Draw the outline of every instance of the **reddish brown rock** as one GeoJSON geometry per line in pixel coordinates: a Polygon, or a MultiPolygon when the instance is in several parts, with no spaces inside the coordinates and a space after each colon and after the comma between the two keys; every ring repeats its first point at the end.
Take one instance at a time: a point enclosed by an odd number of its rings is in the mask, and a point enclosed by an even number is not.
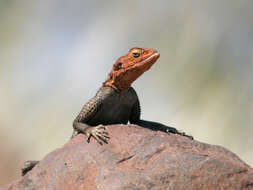
{"type": "Polygon", "coordinates": [[[153,131],[132,125],[116,125],[107,127],[111,137],[109,144],[101,146],[93,140],[88,144],[85,140],[85,136],[79,135],[60,148],[47,155],[31,172],[1,190],[35,190],[39,189],[48,190],[150,190],[189,190],[194,189],[213,190],[226,189],[232,190],[253,189],[253,169],[239,159],[236,155],[225,149],[219,146],[210,145],[176,135],[171,135],[161,132],[153,131]]]}

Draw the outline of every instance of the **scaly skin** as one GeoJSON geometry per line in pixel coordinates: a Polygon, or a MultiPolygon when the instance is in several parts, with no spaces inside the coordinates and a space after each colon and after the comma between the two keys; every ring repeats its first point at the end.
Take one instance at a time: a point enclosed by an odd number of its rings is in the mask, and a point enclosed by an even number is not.
{"type": "MultiPolygon", "coordinates": [[[[113,66],[112,70],[109,74],[107,79],[103,84],[94,97],[87,102],[83,107],[81,111],[75,119],[73,125],[74,130],[71,138],[72,138],[81,132],[87,136],[87,142],[89,142],[91,137],[95,138],[99,144],[108,143],[109,135],[104,125],[117,124],[126,124],[129,122],[153,130],[158,130],[170,133],[178,134],[193,139],[192,137],[180,132],[176,129],[159,123],[139,119],[141,111],[139,100],[135,90],[130,86],[134,81],[146,71],[149,70],[159,57],[160,55],[156,50],[149,48],[131,48],[127,54],[119,58],[113,66]]],[[[34,166],[38,163],[33,161],[30,164],[28,160],[26,163],[29,168],[23,168],[23,175],[27,172],[34,166]]]]}
{"type": "Polygon", "coordinates": [[[107,79],[97,93],[83,108],[73,123],[74,131],[72,137],[73,137],[79,133],[85,134],[88,138],[88,143],[91,137],[95,138],[99,144],[107,143],[109,136],[104,125],[117,124],[126,124],[129,122],[135,124],[154,130],[160,130],[165,132],[178,134],[192,138],[192,137],[178,131],[174,128],[166,126],[162,124],[154,122],[142,120],[140,118],[140,113],[141,111],[138,97],[135,91],[131,86],[134,81],[146,71],[149,70],[159,57],[160,55],[156,50],[149,48],[131,48],[127,54],[119,58],[113,66],[112,70],[109,74],[107,79]]]}

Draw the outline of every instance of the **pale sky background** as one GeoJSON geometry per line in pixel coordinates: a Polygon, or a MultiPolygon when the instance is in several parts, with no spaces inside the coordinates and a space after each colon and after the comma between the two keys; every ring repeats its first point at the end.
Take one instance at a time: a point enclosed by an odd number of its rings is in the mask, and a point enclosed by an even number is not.
{"type": "Polygon", "coordinates": [[[23,162],[30,159],[41,159],[47,154],[67,142],[72,132],[72,122],[82,107],[96,92],[106,78],[117,58],[124,54],[133,46],[156,48],[162,56],[153,67],[139,79],[133,85],[138,93],[142,107],[142,118],[159,122],[173,126],[194,136],[196,140],[225,147],[235,153],[249,165],[253,166],[253,89],[252,85],[253,53],[253,14],[252,10],[253,1],[247,0],[196,0],[192,1],[182,0],[154,0],[122,1],[114,0],[100,1],[94,0],[90,1],[80,0],[69,1],[65,0],[26,0],[22,1],[14,0],[0,0],[0,152],[0,186],[7,184],[19,176],[23,162]]]}

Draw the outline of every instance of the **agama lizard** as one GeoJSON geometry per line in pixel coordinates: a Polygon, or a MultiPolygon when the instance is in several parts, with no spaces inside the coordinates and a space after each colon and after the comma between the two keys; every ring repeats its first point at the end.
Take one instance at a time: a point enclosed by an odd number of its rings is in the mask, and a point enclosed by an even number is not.
{"type": "Polygon", "coordinates": [[[161,55],[156,50],[149,48],[131,48],[127,54],[119,58],[113,66],[112,70],[109,74],[107,79],[97,93],[83,108],[73,123],[74,131],[72,137],[73,137],[79,133],[85,134],[88,138],[88,143],[91,137],[95,138],[99,144],[107,143],[109,137],[104,125],[117,124],[127,124],[128,122],[148,128],[187,136],[174,128],[166,126],[162,124],[139,119],[141,111],[139,100],[135,90],[131,85],[134,81],[152,66],[161,55]]]}
{"type": "MultiPolygon", "coordinates": [[[[93,98],[88,101],[83,107],[81,111],[75,119],[73,125],[74,130],[72,136],[72,138],[81,132],[87,136],[87,141],[89,142],[91,137],[95,138],[99,144],[108,143],[109,136],[104,125],[119,124],[127,124],[128,122],[153,130],[158,130],[170,133],[178,134],[193,139],[192,137],[180,132],[175,128],[163,125],[164,124],[140,119],[141,110],[139,100],[135,90],[131,85],[132,83],[153,65],[160,56],[160,54],[155,50],[151,48],[138,48],[136,47],[129,50],[127,54],[119,58],[114,65],[106,80],[93,98]]],[[[33,161],[28,161],[22,170],[24,174],[34,167],[39,162],[33,161]]]]}

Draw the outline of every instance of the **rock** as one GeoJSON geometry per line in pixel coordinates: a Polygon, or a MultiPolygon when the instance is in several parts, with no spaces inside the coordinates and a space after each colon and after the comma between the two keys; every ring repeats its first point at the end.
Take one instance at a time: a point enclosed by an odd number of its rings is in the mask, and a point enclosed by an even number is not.
{"type": "Polygon", "coordinates": [[[184,137],[176,135],[172,135],[157,131],[153,131],[133,125],[112,125],[107,127],[111,138],[108,144],[102,146],[93,140],[88,144],[85,139],[85,135],[79,135],[67,143],[62,147],[48,154],[34,169],[24,176],[1,190],[35,190],[39,189],[54,190],[173,190],[199,190],[197,189],[210,190],[227,189],[232,190],[253,189],[253,169],[239,159],[236,155],[222,147],[203,143],[184,137]]]}

